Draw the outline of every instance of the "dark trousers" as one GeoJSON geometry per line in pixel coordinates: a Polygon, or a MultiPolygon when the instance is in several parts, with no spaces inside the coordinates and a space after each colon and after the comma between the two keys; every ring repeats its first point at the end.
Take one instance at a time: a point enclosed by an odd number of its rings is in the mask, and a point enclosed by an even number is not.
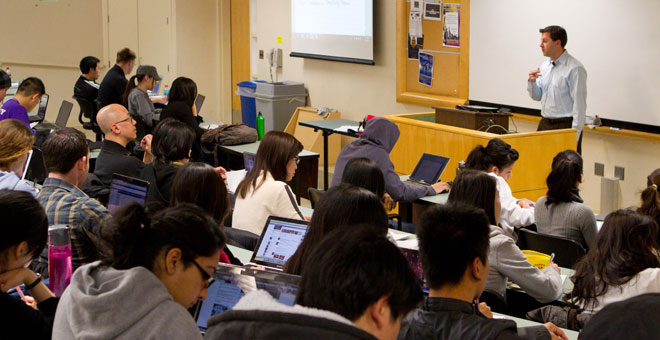
{"type": "MultiPolygon", "coordinates": [[[[562,118],[552,119],[543,117],[540,122],[537,131],[553,130],[561,129],[572,128],[572,122],[573,118],[562,118]]],[[[581,132],[578,141],[576,151],[581,155],[582,134],[581,132]]]]}

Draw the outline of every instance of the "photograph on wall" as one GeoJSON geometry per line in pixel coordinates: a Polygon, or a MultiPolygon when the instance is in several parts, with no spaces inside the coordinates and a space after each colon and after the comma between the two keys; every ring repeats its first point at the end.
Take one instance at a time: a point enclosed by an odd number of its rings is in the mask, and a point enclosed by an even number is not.
{"type": "Polygon", "coordinates": [[[424,20],[434,20],[438,21],[442,20],[442,2],[439,0],[425,0],[424,7],[424,20]]]}
{"type": "Polygon", "coordinates": [[[424,39],[422,35],[422,37],[418,37],[410,35],[408,37],[408,59],[412,59],[415,60],[419,59],[419,53],[420,49],[423,49],[423,41],[424,39]]]}
{"type": "Polygon", "coordinates": [[[444,3],[443,6],[444,17],[443,32],[443,46],[452,47],[460,47],[460,4],[448,3],[444,3]]]}
{"type": "Polygon", "coordinates": [[[419,82],[423,85],[431,87],[432,86],[433,72],[434,56],[428,53],[420,52],[419,55],[419,82]]]}

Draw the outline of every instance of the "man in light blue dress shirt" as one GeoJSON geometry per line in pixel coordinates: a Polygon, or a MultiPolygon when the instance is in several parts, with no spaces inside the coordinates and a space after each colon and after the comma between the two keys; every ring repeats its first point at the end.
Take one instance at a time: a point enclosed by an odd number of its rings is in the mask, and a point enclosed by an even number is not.
{"type": "Polygon", "coordinates": [[[567,33],[561,26],[549,26],[539,30],[541,34],[541,42],[540,46],[544,56],[549,57],[540,67],[530,72],[527,89],[532,100],[541,101],[541,110],[542,118],[537,131],[571,128],[577,129],[577,151],[581,153],[582,132],[586,116],[586,99],[587,91],[586,87],[587,75],[586,70],[582,64],[565,50],[567,39],[567,33]]]}

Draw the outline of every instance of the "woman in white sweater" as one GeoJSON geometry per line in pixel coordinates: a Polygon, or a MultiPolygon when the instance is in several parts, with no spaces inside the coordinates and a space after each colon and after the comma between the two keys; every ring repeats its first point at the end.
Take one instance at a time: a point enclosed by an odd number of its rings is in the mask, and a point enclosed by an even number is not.
{"type": "Polygon", "coordinates": [[[489,141],[486,147],[479,145],[474,148],[467,157],[466,164],[467,168],[486,172],[496,179],[501,205],[500,217],[499,222],[505,232],[511,236],[514,236],[513,229],[531,225],[535,222],[533,203],[526,199],[518,199],[512,196],[512,192],[507,182],[512,176],[513,168],[519,157],[518,152],[505,142],[500,139],[496,138],[489,141]]]}
{"type": "Polygon", "coordinates": [[[484,290],[495,294],[505,302],[506,285],[509,280],[517,284],[528,294],[540,302],[546,303],[560,298],[562,293],[562,283],[559,268],[556,264],[552,263],[542,270],[532,266],[511,237],[498,226],[498,220],[500,216],[500,203],[495,180],[490,176],[481,171],[466,169],[459,172],[451,189],[448,201],[467,203],[484,210],[488,216],[491,224],[489,252],[488,260],[490,267],[490,271],[484,290]]]}
{"type": "Polygon", "coordinates": [[[582,260],[576,266],[575,275],[571,278],[575,284],[572,292],[566,296],[567,300],[573,302],[587,313],[595,313],[611,303],[622,301],[635,296],[647,293],[660,293],[660,260],[658,259],[659,247],[657,240],[660,231],[658,225],[649,217],[640,215],[631,210],[622,209],[609,214],[595,240],[593,246],[582,260]]]}
{"type": "Polygon", "coordinates": [[[291,180],[295,174],[299,160],[298,155],[303,149],[302,144],[294,137],[288,133],[277,131],[270,131],[264,135],[256,154],[254,166],[236,189],[236,200],[232,217],[232,227],[260,235],[267,219],[271,215],[288,218],[304,219],[291,188],[285,183],[291,180]]]}

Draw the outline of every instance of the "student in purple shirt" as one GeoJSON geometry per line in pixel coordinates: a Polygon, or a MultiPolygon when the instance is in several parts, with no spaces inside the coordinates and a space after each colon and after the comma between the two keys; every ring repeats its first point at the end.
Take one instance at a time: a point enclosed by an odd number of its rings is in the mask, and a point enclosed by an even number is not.
{"type": "Polygon", "coordinates": [[[43,94],[45,93],[45,87],[42,81],[35,77],[28,77],[20,83],[15,96],[3,104],[0,108],[0,120],[9,119],[15,119],[21,121],[30,129],[30,123],[28,117],[28,112],[33,110],[39,103],[43,94]]]}

